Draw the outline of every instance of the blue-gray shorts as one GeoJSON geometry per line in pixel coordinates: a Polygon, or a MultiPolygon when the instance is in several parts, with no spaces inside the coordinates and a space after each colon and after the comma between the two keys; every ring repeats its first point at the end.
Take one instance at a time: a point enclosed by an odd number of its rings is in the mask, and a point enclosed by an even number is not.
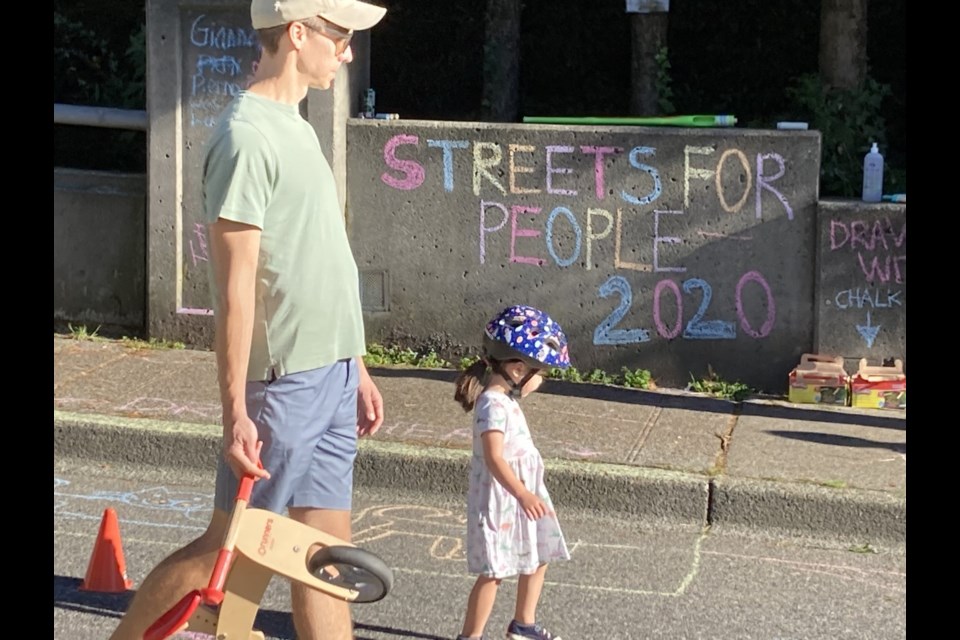
{"type": "MultiPolygon", "coordinates": [[[[271,474],[271,478],[257,480],[254,484],[249,505],[279,513],[290,507],[350,510],[352,505],[353,465],[357,450],[357,392],[359,377],[354,360],[342,360],[326,367],[287,375],[268,381],[247,382],[246,399],[248,415],[258,428],[259,437],[263,442],[261,457],[264,468],[271,474]]],[[[221,455],[217,471],[215,507],[228,512],[232,509],[240,483],[221,455]]]]}

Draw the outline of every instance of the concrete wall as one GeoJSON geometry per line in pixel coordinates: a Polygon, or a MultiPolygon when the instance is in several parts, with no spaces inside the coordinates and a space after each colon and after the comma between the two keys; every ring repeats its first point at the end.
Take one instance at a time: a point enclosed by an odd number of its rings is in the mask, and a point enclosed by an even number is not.
{"type": "Polygon", "coordinates": [[[143,333],[146,299],[145,176],[54,168],[54,325],[85,325],[91,331],[99,327],[106,331],[139,335],[143,333]]]}
{"type": "Polygon", "coordinates": [[[546,308],[569,333],[573,363],[579,370],[648,368],[663,385],[681,386],[712,371],[726,380],[740,380],[760,389],[784,388],[786,374],[814,344],[816,226],[820,133],[759,130],[541,126],[438,122],[353,120],[348,125],[348,217],[354,249],[362,272],[370,338],[379,341],[399,339],[440,347],[476,349],[484,321],[501,306],[518,302],[546,308]]]}

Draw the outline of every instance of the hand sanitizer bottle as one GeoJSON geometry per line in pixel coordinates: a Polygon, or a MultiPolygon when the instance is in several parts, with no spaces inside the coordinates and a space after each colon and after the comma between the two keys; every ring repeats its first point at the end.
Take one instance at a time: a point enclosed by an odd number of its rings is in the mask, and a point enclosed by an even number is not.
{"type": "Polygon", "coordinates": [[[884,160],[878,149],[877,143],[873,141],[870,151],[865,155],[863,167],[862,200],[865,202],[881,202],[882,194],[884,160]]]}

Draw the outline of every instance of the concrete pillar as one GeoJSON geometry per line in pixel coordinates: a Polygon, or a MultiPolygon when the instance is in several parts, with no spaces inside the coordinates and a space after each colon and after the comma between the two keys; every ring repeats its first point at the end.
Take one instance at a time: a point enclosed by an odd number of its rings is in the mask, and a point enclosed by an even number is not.
{"type": "MultiPolygon", "coordinates": [[[[248,0],[147,0],[147,112],[149,120],[147,214],[147,332],[150,337],[182,341],[192,346],[205,347],[212,345],[213,327],[209,285],[209,258],[200,189],[204,145],[218,113],[251,78],[260,52],[257,37],[250,23],[248,0]]],[[[369,83],[369,32],[357,34],[352,41],[355,61],[341,70],[331,91],[310,91],[300,110],[315,129],[331,164],[342,204],[346,194],[345,121],[359,111],[360,95],[369,83]]]]}

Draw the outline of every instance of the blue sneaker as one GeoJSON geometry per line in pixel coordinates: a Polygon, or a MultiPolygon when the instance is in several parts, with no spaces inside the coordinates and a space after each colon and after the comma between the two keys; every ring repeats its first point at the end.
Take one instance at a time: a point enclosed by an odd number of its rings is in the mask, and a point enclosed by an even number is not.
{"type": "Polygon", "coordinates": [[[538,623],[527,625],[521,624],[514,620],[509,625],[506,634],[506,640],[561,640],[560,636],[555,636],[538,623]]]}

